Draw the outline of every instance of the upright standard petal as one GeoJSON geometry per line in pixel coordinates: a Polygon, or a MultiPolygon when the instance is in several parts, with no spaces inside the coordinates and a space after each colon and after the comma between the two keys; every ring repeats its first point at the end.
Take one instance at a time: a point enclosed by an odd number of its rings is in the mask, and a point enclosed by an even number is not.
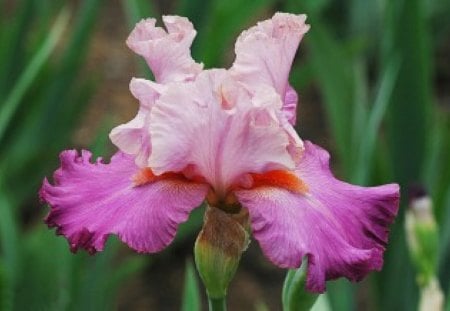
{"type": "Polygon", "coordinates": [[[286,92],[284,98],[284,103],[282,109],[283,113],[288,121],[291,125],[295,125],[296,123],[297,113],[298,95],[294,88],[289,84],[288,84],[286,92]]]}
{"type": "MultiPolygon", "coordinates": [[[[254,89],[256,85],[267,84],[275,88],[275,89],[284,100],[286,110],[295,111],[296,99],[296,94],[294,90],[289,87],[288,79],[290,70],[299,44],[303,36],[309,29],[309,25],[305,24],[306,16],[283,13],[276,13],[271,19],[259,23],[255,26],[245,31],[238,37],[235,48],[236,58],[231,70],[233,76],[238,80],[244,83],[249,89],[254,89]],[[294,110],[292,105],[295,101],[294,110]]],[[[288,120],[294,121],[291,115],[288,120]]]]}
{"type": "Polygon", "coordinates": [[[152,18],[146,19],[138,23],[130,35],[127,40],[127,45],[136,53],[144,57],[152,71],[158,83],[166,83],[176,81],[181,81],[192,80],[202,69],[203,65],[197,63],[191,58],[190,47],[196,34],[192,24],[187,18],[176,16],[163,16],[163,21],[167,31],[160,27],[155,26],[156,20],[152,18]]]}
{"type": "Polygon", "coordinates": [[[321,292],[325,291],[325,281],[343,276],[353,281],[361,280],[370,270],[381,270],[384,252],[388,237],[389,226],[393,221],[398,209],[399,195],[399,186],[394,184],[366,188],[345,183],[334,178],[329,169],[329,156],[327,152],[309,142],[305,142],[305,150],[296,174],[305,186],[302,191],[298,192],[281,187],[259,185],[253,189],[237,191],[236,195],[241,204],[249,210],[254,235],[268,258],[280,267],[293,268],[300,266],[303,257],[308,256],[308,265],[307,287],[310,291],[321,292]]]}
{"type": "Polygon", "coordinates": [[[294,163],[287,150],[288,136],[280,125],[276,115],[282,105],[279,97],[271,87],[261,88],[252,96],[229,76],[225,70],[212,70],[202,72],[193,83],[170,84],[151,112],[150,133],[152,140],[152,152],[148,165],[158,174],[169,171],[177,172],[192,166],[195,172],[206,179],[218,193],[222,194],[243,174],[253,172],[261,173],[268,170],[294,168],[294,163]]]}
{"type": "Polygon", "coordinates": [[[109,234],[117,234],[120,239],[139,252],[157,252],[167,246],[174,238],[178,224],[187,220],[190,211],[202,203],[207,191],[206,185],[189,182],[179,176],[171,175],[166,178],[161,177],[137,183],[132,176],[138,176],[139,168],[135,165],[133,158],[120,152],[113,156],[109,164],[103,164],[100,158],[96,163],[90,163],[91,153],[87,151],[83,151],[80,156],[75,150],[63,151],[60,156],[61,166],[54,174],[54,186],[45,179],[39,194],[42,200],[49,204],[51,209],[46,219],[46,223],[51,227],[57,227],[57,234],[62,234],[68,239],[72,252],[82,247],[91,253],[103,250],[104,245],[109,234]]]}
{"type": "Polygon", "coordinates": [[[160,95],[164,88],[164,86],[144,79],[139,79],[133,78],[130,83],[130,90],[134,97],[139,100],[140,106],[137,114],[134,119],[125,124],[122,124],[112,129],[109,136],[112,142],[123,152],[135,157],[135,163],[141,167],[145,167],[151,152],[151,140],[148,129],[149,123],[150,112],[156,100],[160,95]]]}

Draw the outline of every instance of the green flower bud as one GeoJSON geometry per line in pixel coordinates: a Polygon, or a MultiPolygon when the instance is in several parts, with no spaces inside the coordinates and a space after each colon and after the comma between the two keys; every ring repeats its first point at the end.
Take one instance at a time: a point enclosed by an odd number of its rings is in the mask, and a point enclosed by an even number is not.
{"type": "Polygon", "coordinates": [[[248,226],[248,212],[242,209],[237,214],[232,214],[215,207],[208,206],[205,213],[204,224],[195,244],[195,260],[199,274],[205,286],[209,298],[214,299],[225,298],[228,286],[236,271],[242,254],[247,248],[249,241],[249,235],[246,230],[248,226]]]}
{"type": "Polygon", "coordinates": [[[437,225],[432,212],[432,200],[424,191],[418,196],[412,196],[410,203],[410,208],[406,213],[405,223],[408,245],[411,257],[416,267],[418,276],[417,278],[418,284],[422,287],[426,286],[430,280],[434,278],[437,270],[438,254],[438,234],[437,225]]]}
{"type": "Polygon", "coordinates": [[[432,278],[425,287],[422,288],[420,292],[419,306],[418,311],[425,311],[429,310],[438,311],[444,310],[444,296],[438,282],[437,278],[432,278]]]}

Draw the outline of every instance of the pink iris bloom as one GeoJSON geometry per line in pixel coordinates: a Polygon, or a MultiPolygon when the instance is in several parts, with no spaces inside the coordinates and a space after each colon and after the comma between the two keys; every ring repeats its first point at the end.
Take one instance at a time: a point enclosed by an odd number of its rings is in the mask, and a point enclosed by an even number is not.
{"type": "Polygon", "coordinates": [[[129,88],[141,105],[134,119],[113,129],[109,137],[119,150],[107,164],[100,159],[92,163],[90,151],[64,150],[60,156],[61,166],[54,174],[54,185],[45,180],[39,195],[51,208],[45,222],[68,239],[72,252],[82,248],[91,253],[103,250],[108,235],[116,234],[121,240],[140,253],[151,253],[160,251],[172,242],[179,224],[187,220],[189,213],[206,200],[209,204],[230,212],[237,206],[248,210],[253,235],[268,258],[280,268],[298,268],[304,257],[308,258],[307,288],[314,292],[324,292],[326,280],[343,276],[353,281],[361,280],[369,271],[381,269],[390,226],[398,210],[399,186],[394,184],[366,188],[339,181],[330,173],[328,152],[308,141],[302,141],[293,128],[296,118],[297,94],[288,81],[289,72],[300,41],[309,28],[305,22],[306,16],[277,13],[270,19],[259,23],[241,34],[235,46],[236,59],[230,69],[203,69],[203,65],[195,62],[190,55],[190,47],[196,33],[188,19],[176,16],[163,16],[165,28],[155,26],[155,19],[147,19],[138,23],[127,40],[128,47],[144,58],[153,72],[156,80],[132,79],[129,88]]]}

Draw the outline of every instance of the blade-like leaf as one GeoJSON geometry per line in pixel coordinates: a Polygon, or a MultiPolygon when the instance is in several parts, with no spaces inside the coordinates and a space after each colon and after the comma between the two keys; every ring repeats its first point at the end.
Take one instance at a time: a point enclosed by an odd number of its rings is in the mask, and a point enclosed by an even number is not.
{"type": "Polygon", "coordinates": [[[191,261],[187,261],[185,269],[185,275],[183,295],[181,311],[196,311],[200,310],[200,297],[198,283],[193,265],[191,261]]]}
{"type": "Polygon", "coordinates": [[[19,243],[18,230],[13,208],[10,201],[7,197],[6,193],[0,192],[0,255],[1,253],[0,262],[0,309],[10,310],[13,306],[14,295],[17,275],[20,269],[19,243]]]}
{"type": "MultiPolygon", "coordinates": [[[[385,24],[383,36],[383,59],[382,66],[386,68],[393,57],[400,57],[402,62],[399,69],[398,80],[392,94],[387,113],[386,124],[388,148],[395,180],[400,183],[403,197],[406,195],[405,190],[407,185],[413,182],[421,181],[425,160],[430,118],[429,112],[432,107],[430,79],[430,45],[428,27],[424,7],[424,1],[420,0],[402,1],[386,1],[385,16],[385,24]]],[[[405,239],[403,227],[403,209],[401,209],[397,221],[391,230],[389,248],[385,256],[385,263],[378,286],[381,292],[380,306],[383,310],[414,309],[417,303],[418,294],[414,279],[414,273],[410,263],[405,245],[405,239]]]]}
{"type": "Polygon", "coordinates": [[[49,58],[59,39],[69,19],[68,11],[65,8],[59,15],[48,36],[47,40],[43,42],[41,46],[22,74],[17,83],[12,89],[1,108],[0,115],[0,142],[2,139],[5,131],[14,113],[18,107],[25,93],[30,86],[42,67],[49,58]]]}
{"type": "Polygon", "coordinates": [[[385,73],[382,76],[381,81],[374,104],[370,112],[365,126],[362,130],[365,136],[360,139],[360,146],[358,154],[357,162],[354,169],[354,175],[352,181],[358,184],[367,184],[373,161],[373,155],[376,145],[376,140],[379,133],[380,126],[386,112],[397,79],[400,62],[398,58],[393,58],[391,62],[386,67],[385,73]]]}
{"type": "Polygon", "coordinates": [[[288,311],[300,311],[304,310],[306,311],[310,310],[315,303],[319,295],[308,292],[305,287],[307,274],[307,259],[304,259],[302,264],[300,268],[295,270],[291,270],[287,273],[285,281],[283,288],[282,296],[283,310],[288,311]]]}

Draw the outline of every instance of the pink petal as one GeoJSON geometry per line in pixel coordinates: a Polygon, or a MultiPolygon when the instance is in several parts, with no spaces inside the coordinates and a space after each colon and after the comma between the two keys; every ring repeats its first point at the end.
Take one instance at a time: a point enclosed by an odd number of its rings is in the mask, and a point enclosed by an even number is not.
{"type": "Polygon", "coordinates": [[[297,109],[298,97],[297,93],[294,88],[290,85],[288,84],[285,95],[282,110],[288,121],[291,125],[296,125],[297,109]]]}
{"type": "Polygon", "coordinates": [[[57,233],[65,236],[68,240],[72,251],[76,251],[81,247],[92,253],[102,250],[109,234],[117,234],[120,239],[139,252],[156,252],[167,246],[174,238],[178,224],[187,220],[190,211],[202,203],[207,191],[207,186],[174,179],[161,180],[139,186],[133,185],[132,176],[139,170],[131,157],[119,152],[114,155],[109,164],[104,164],[99,158],[95,164],[90,162],[91,156],[90,152],[84,150],[80,156],[75,150],[63,151],[60,156],[61,166],[54,174],[54,186],[45,179],[40,192],[41,199],[50,205],[51,209],[46,219],[47,224],[51,227],[57,227],[57,233]]]}
{"type": "Polygon", "coordinates": [[[272,169],[294,168],[293,161],[286,149],[289,141],[276,115],[281,107],[281,100],[271,87],[260,88],[252,96],[229,76],[225,70],[212,70],[202,72],[194,82],[168,85],[166,90],[160,98],[151,113],[150,131],[152,139],[152,152],[148,165],[158,174],[169,171],[180,171],[188,166],[195,167],[197,174],[205,178],[219,193],[223,192],[243,174],[253,172],[259,173],[272,169]]]}
{"type": "Polygon", "coordinates": [[[277,114],[280,123],[286,134],[287,134],[289,143],[288,142],[287,150],[290,155],[292,159],[294,159],[296,165],[298,165],[302,155],[304,148],[303,142],[299,136],[290,122],[284,110],[277,114]]]}
{"type": "Polygon", "coordinates": [[[192,58],[190,52],[191,45],[196,33],[191,22],[186,17],[172,16],[163,16],[163,21],[167,30],[167,33],[163,28],[155,26],[156,20],[151,18],[143,20],[137,24],[127,40],[127,45],[136,53],[144,57],[152,71],[157,82],[164,83],[178,81],[192,80],[202,69],[202,65],[195,62],[192,58]]]}
{"type": "Polygon", "coordinates": [[[255,26],[242,33],[237,40],[235,48],[236,58],[231,70],[232,74],[237,80],[241,81],[251,90],[261,84],[266,84],[272,86],[285,101],[286,110],[290,110],[288,119],[292,124],[295,123],[295,118],[292,114],[292,105],[294,104],[294,114],[296,104],[295,91],[289,87],[288,80],[290,70],[299,44],[303,36],[309,29],[309,25],[305,24],[306,16],[283,13],[276,13],[271,19],[259,23],[255,26]]]}
{"type": "Polygon", "coordinates": [[[134,119],[125,124],[122,124],[111,130],[110,137],[111,141],[123,152],[134,156],[136,164],[141,167],[145,167],[151,152],[151,142],[148,130],[150,111],[156,100],[160,95],[164,88],[165,87],[144,79],[139,79],[133,78],[130,83],[130,90],[134,97],[140,101],[140,107],[138,112],[134,119]]]}
{"type": "Polygon", "coordinates": [[[388,227],[393,221],[398,209],[399,197],[399,186],[394,184],[366,188],[345,183],[334,178],[329,169],[329,153],[309,142],[305,142],[305,151],[296,174],[310,189],[303,195],[280,188],[262,187],[236,192],[237,198],[249,211],[254,235],[268,258],[280,267],[291,268],[299,267],[304,256],[308,256],[309,262],[307,281],[307,288],[314,292],[324,292],[326,280],[344,276],[353,281],[361,280],[370,270],[380,270],[383,262],[383,254],[388,238],[388,227]]]}

